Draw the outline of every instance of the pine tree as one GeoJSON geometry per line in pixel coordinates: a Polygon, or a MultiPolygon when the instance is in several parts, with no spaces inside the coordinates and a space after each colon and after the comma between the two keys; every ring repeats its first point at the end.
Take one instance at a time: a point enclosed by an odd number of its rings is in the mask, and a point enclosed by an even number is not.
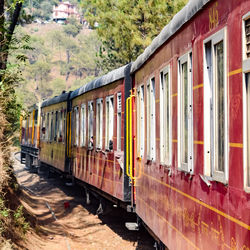
{"type": "Polygon", "coordinates": [[[86,0],[82,2],[83,9],[85,9],[85,17],[92,27],[96,29],[99,36],[103,44],[99,52],[100,64],[104,67],[103,69],[107,71],[132,61],[135,60],[152,41],[154,37],[158,35],[162,29],[181,8],[186,4],[187,0],[109,0],[105,1],[101,0],[86,0]]]}

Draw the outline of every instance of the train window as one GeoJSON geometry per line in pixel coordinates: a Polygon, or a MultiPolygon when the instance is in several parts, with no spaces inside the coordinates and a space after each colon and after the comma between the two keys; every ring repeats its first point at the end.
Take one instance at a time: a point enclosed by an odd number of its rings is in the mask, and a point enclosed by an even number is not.
{"type": "Polygon", "coordinates": [[[103,100],[101,99],[97,99],[96,104],[96,147],[99,149],[103,148],[102,147],[102,135],[103,119],[103,100]]]}
{"type": "Polygon", "coordinates": [[[140,156],[142,158],[144,154],[144,143],[145,137],[144,139],[145,124],[144,119],[145,115],[144,106],[144,85],[143,85],[139,87],[137,93],[137,131],[137,148],[138,156],[140,156]]]}
{"type": "Polygon", "coordinates": [[[170,68],[168,65],[160,74],[160,159],[161,163],[169,165],[171,165],[171,149],[172,143],[171,130],[172,126],[171,113],[171,91],[170,72],[170,68]]]}
{"type": "Polygon", "coordinates": [[[121,149],[121,142],[122,126],[121,128],[122,122],[122,97],[121,93],[118,93],[117,96],[117,150],[120,151],[121,149]]]}
{"type": "Polygon", "coordinates": [[[243,53],[244,57],[242,58],[247,59],[249,59],[250,57],[250,14],[248,13],[247,15],[243,17],[243,21],[244,25],[243,30],[243,35],[244,33],[243,38],[244,44],[245,44],[243,53]]]}
{"type": "Polygon", "coordinates": [[[243,101],[243,136],[244,164],[244,185],[245,191],[250,192],[250,72],[250,18],[250,12],[248,12],[243,18],[243,39],[245,46],[243,46],[243,101]]]}
{"type": "Polygon", "coordinates": [[[246,88],[246,122],[247,120],[246,129],[247,130],[246,133],[247,142],[246,147],[246,157],[247,155],[246,164],[246,181],[245,179],[246,185],[244,186],[250,187],[250,73],[246,73],[248,74],[245,74],[246,88]]]}
{"type": "Polygon", "coordinates": [[[155,133],[156,135],[155,126],[155,79],[153,76],[148,83],[147,88],[147,154],[148,160],[155,160],[155,150],[156,152],[155,145],[155,140],[156,142],[155,133]]]}
{"type": "Polygon", "coordinates": [[[63,110],[62,110],[60,111],[59,112],[59,123],[58,138],[58,142],[62,142],[63,140],[63,134],[62,136],[63,132],[63,110]]]}
{"type": "Polygon", "coordinates": [[[228,173],[227,166],[228,144],[227,119],[227,95],[226,72],[226,57],[225,28],[204,41],[204,155],[204,161],[205,173],[207,176],[211,176],[216,180],[225,183],[227,182],[227,177],[228,173]]]}
{"type": "Polygon", "coordinates": [[[50,115],[51,114],[47,113],[46,126],[45,135],[46,137],[45,138],[47,142],[49,139],[49,133],[50,135],[49,131],[50,119],[50,115]]]}
{"type": "Polygon", "coordinates": [[[46,116],[43,112],[41,116],[42,121],[41,124],[42,124],[41,129],[41,138],[43,141],[47,138],[45,137],[46,135],[46,131],[45,127],[46,123],[46,116]]]}
{"type": "Polygon", "coordinates": [[[56,111],[55,114],[55,120],[54,135],[54,141],[57,141],[58,127],[58,111],[56,111]]]}
{"type": "Polygon", "coordinates": [[[81,146],[85,146],[86,144],[86,105],[84,104],[82,104],[81,109],[81,122],[80,137],[80,142],[81,146]]]}
{"type": "Polygon", "coordinates": [[[63,110],[63,122],[62,137],[62,142],[65,142],[66,128],[66,110],[63,110]]]}
{"type": "Polygon", "coordinates": [[[79,145],[79,111],[78,107],[75,107],[74,110],[74,126],[75,124],[74,129],[74,145],[77,146],[79,145]]]}
{"type": "Polygon", "coordinates": [[[50,123],[50,142],[54,141],[53,140],[53,135],[54,133],[53,126],[54,122],[53,124],[54,116],[53,118],[54,114],[55,113],[51,112],[50,123]]]}
{"type": "Polygon", "coordinates": [[[106,121],[105,128],[106,132],[105,139],[105,145],[106,149],[111,150],[113,149],[113,130],[114,122],[113,124],[114,116],[114,103],[113,96],[108,96],[110,97],[106,97],[106,121]]]}
{"type": "Polygon", "coordinates": [[[88,144],[89,148],[93,149],[93,124],[94,114],[93,101],[89,101],[88,104],[88,144]]]}
{"type": "Polygon", "coordinates": [[[178,110],[178,168],[184,171],[191,172],[193,171],[193,113],[192,108],[193,110],[192,89],[193,89],[192,82],[192,53],[188,53],[179,58],[178,67],[179,65],[178,74],[178,107],[180,107],[178,110]]]}

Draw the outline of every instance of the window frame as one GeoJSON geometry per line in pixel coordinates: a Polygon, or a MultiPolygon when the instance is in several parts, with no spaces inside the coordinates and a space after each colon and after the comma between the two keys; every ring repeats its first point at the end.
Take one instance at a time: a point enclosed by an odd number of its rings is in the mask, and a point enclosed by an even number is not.
{"type": "Polygon", "coordinates": [[[50,112],[50,130],[49,141],[52,142],[53,141],[53,137],[54,129],[53,131],[54,127],[54,112],[52,112],[54,111],[50,112]]]}
{"type": "Polygon", "coordinates": [[[178,122],[177,120],[178,125],[178,170],[193,174],[194,169],[193,166],[193,73],[192,60],[193,62],[192,54],[192,50],[190,50],[178,58],[178,122]],[[181,68],[186,62],[187,64],[187,85],[188,83],[187,90],[187,104],[188,108],[187,113],[187,121],[188,125],[187,134],[188,132],[187,139],[187,146],[188,144],[187,153],[187,163],[183,163],[181,159],[183,138],[181,125],[182,110],[181,108],[183,103],[182,96],[183,91],[182,82],[182,68],[181,68]]]}
{"type": "Polygon", "coordinates": [[[54,132],[54,136],[53,140],[56,142],[57,142],[58,134],[58,126],[59,118],[58,120],[59,116],[59,111],[56,110],[55,113],[55,117],[54,132]]]}
{"type": "MultiPolygon", "coordinates": [[[[248,133],[247,128],[249,128],[250,122],[247,118],[248,118],[247,111],[247,100],[248,102],[247,93],[247,83],[246,78],[248,73],[250,79],[250,58],[246,58],[246,49],[245,44],[246,46],[245,29],[245,21],[250,19],[250,10],[249,12],[245,14],[242,18],[242,63],[243,67],[242,69],[243,95],[243,159],[244,179],[244,184],[243,182],[245,192],[250,194],[250,184],[248,180],[248,177],[250,169],[250,156],[248,156],[248,151],[249,151],[248,147],[250,147],[250,142],[248,142],[248,133]]],[[[248,83],[250,86],[250,80],[249,78],[248,83]]]]}
{"type": "Polygon", "coordinates": [[[83,103],[81,105],[81,110],[80,115],[81,119],[80,124],[80,145],[81,147],[85,147],[86,145],[86,137],[87,131],[86,127],[87,123],[86,121],[87,119],[86,112],[87,114],[86,105],[87,104],[83,103]]]}
{"type": "Polygon", "coordinates": [[[227,75],[228,69],[227,60],[227,28],[225,27],[223,28],[207,38],[203,42],[203,78],[204,86],[203,90],[204,98],[203,97],[204,114],[210,114],[203,117],[204,127],[204,172],[205,176],[209,177],[216,181],[226,184],[228,183],[229,165],[229,148],[228,111],[228,80],[227,75]],[[223,76],[224,84],[224,96],[223,94],[224,102],[224,132],[225,136],[224,143],[224,172],[216,170],[216,159],[215,154],[218,153],[215,148],[216,138],[216,122],[218,122],[215,117],[217,117],[216,110],[216,102],[219,100],[216,100],[215,75],[216,68],[215,57],[215,53],[214,51],[216,44],[221,43],[219,42],[223,41],[223,67],[224,72],[223,76]],[[211,73],[208,72],[209,68],[206,62],[207,61],[206,50],[206,45],[211,41],[211,73]],[[209,73],[211,78],[209,82],[209,73]]]}
{"type": "Polygon", "coordinates": [[[171,166],[172,164],[172,100],[171,93],[172,89],[171,82],[171,67],[169,63],[168,65],[161,70],[159,75],[160,81],[160,163],[164,165],[171,166]],[[169,137],[168,142],[167,142],[166,136],[164,136],[164,131],[166,131],[167,117],[166,110],[164,110],[164,107],[166,107],[166,84],[168,84],[169,113],[169,124],[168,131],[169,137]],[[169,153],[168,151],[169,158],[167,160],[167,153],[166,146],[167,144],[168,143],[169,153]],[[168,75],[168,83],[165,82],[164,77],[167,73],[168,75]],[[162,78],[163,75],[163,80],[162,78]]]}
{"type": "Polygon", "coordinates": [[[79,146],[79,131],[80,123],[80,119],[79,115],[80,115],[79,111],[79,107],[77,106],[76,106],[73,108],[74,112],[74,127],[73,125],[74,133],[74,143],[73,145],[77,147],[79,146]]]}
{"type": "Polygon", "coordinates": [[[102,143],[103,137],[102,133],[103,121],[103,98],[98,98],[96,101],[96,149],[102,149],[102,143]],[[99,122],[98,113],[98,109],[99,111],[98,105],[100,105],[100,120],[99,122]],[[99,129],[98,127],[99,125],[99,129]]]}
{"type": "Polygon", "coordinates": [[[109,145],[111,138],[112,140],[113,142],[114,130],[114,96],[112,95],[106,97],[105,102],[106,106],[105,107],[105,148],[107,151],[111,151],[109,145]],[[110,120],[110,115],[111,111],[110,107],[110,102],[111,98],[113,101],[113,106],[112,104],[113,114],[113,120],[112,117],[110,120]],[[109,126],[109,121],[111,121],[112,118],[112,125],[113,129],[109,126]],[[112,131],[112,137],[110,136],[110,132],[112,131]],[[109,109],[106,108],[109,107],[109,109]]]}
{"type": "Polygon", "coordinates": [[[137,154],[140,158],[144,158],[145,148],[145,88],[144,84],[141,84],[137,89],[137,136],[137,154]],[[143,92],[143,96],[141,95],[143,92]]]}
{"type": "Polygon", "coordinates": [[[156,159],[156,109],[155,111],[156,105],[156,80],[155,76],[151,76],[147,82],[147,160],[150,161],[155,161],[156,159]]]}
{"type": "Polygon", "coordinates": [[[92,146],[90,143],[94,144],[93,143],[94,141],[94,103],[93,101],[88,101],[88,147],[91,148],[92,148],[93,144],[92,146]],[[90,126],[90,122],[91,114],[92,112],[92,126],[90,126]],[[92,105],[92,111],[90,114],[90,108],[92,105]],[[91,142],[91,138],[92,137],[93,137],[92,139],[93,139],[91,142]],[[91,132],[91,135],[90,134],[91,132]]]}
{"type": "Polygon", "coordinates": [[[49,142],[50,136],[50,112],[47,112],[46,115],[46,125],[47,129],[45,131],[46,135],[45,133],[45,141],[48,142],[49,142]]]}
{"type": "Polygon", "coordinates": [[[123,150],[122,149],[122,145],[121,141],[122,143],[121,137],[122,139],[122,93],[120,92],[117,93],[117,99],[116,97],[117,103],[117,120],[116,118],[117,124],[117,130],[116,128],[117,133],[116,140],[117,138],[116,143],[116,148],[117,146],[116,150],[119,151],[123,150]],[[119,108],[119,97],[121,101],[121,105],[119,108]],[[119,121],[119,113],[120,115],[120,124],[119,121]]]}

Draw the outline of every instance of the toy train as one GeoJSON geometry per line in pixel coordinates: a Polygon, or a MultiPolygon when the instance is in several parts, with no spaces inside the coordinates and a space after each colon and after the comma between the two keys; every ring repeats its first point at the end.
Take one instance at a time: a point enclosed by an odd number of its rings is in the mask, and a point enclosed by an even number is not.
{"type": "Polygon", "coordinates": [[[91,82],[76,90],[45,101],[33,111],[28,119],[22,122],[21,149],[27,165],[45,164],[65,174],[73,176],[74,179],[130,211],[134,211],[143,223],[164,247],[171,249],[250,249],[250,82],[250,1],[244,0],[210,0],[191,0],[172,20],[153,41],[151,45],[132,63],[115,70],[91,82]]]}

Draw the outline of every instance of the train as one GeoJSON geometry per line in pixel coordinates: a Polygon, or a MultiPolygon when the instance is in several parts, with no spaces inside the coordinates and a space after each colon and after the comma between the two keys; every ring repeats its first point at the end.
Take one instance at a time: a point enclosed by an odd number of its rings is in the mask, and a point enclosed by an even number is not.
{"type": "Polygon", "coordinates": [[[136,213],[138,224],[143,224],[157,241],[159,249],[250,249],[250,81],[250,0],[190,0],[184,8],[174,16],[170,22],[136,60],[88,83],[75,91],[64,93],[41,103],[31,112],[29,118],[21,122],[21,157],[27,166],[46,165],[70,177],[76,182],[106,198],[130,212],[136,213]]]}

